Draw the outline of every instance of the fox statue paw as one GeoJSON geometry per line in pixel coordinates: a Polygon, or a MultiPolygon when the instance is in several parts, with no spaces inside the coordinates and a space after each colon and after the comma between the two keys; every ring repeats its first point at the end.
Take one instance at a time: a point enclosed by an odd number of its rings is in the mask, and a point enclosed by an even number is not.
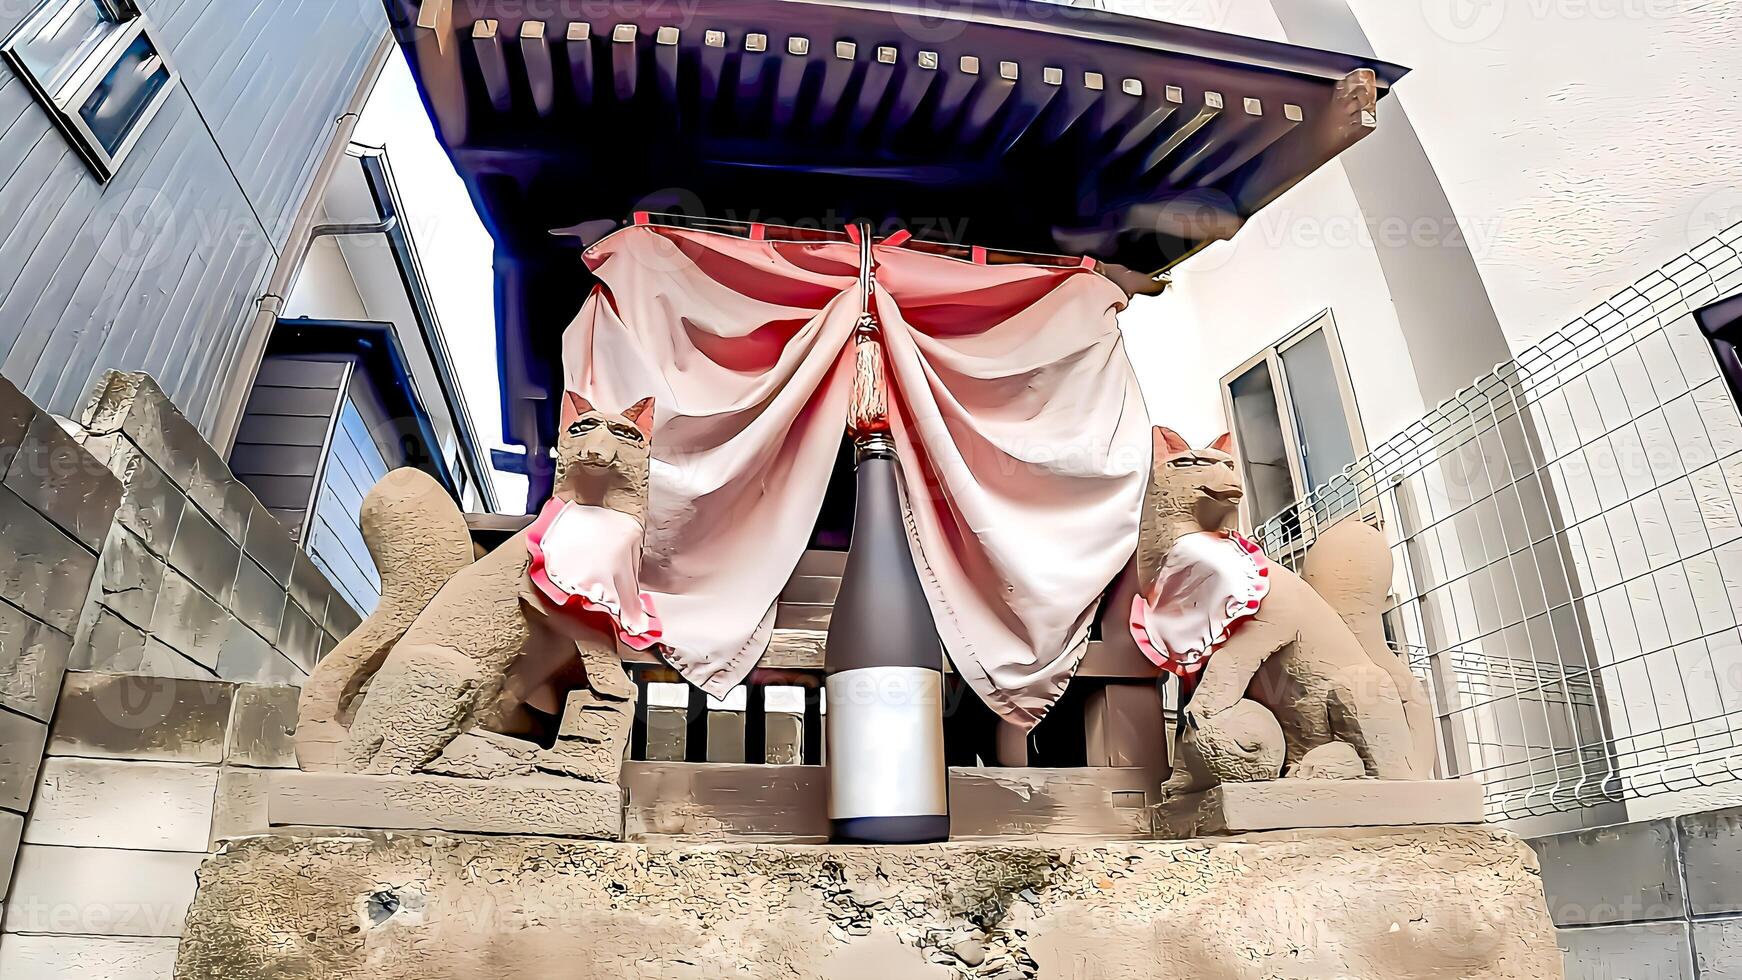
{"type": "Polygon", "coordinates": [[[1185,715],[1187,730],[1178,747],[1176,766],[1173,776],[1161,787],[1164,802],[1186,794],[1200,792],[1224,782],[1252,782],[1274,780],[1280,777],[1286,755],[1284,733],[1273,714],[1255,701],[1241,700],[1232,707],[1213,715],[1205,715],[1188,708],[1185,715]]]}
{"type": "Polygon", "coordinates": [[[1290,766],[1284,776],[1294,779],[1339,780],[1358,779],[1366,776],[1365,765],[1356,748],[1347,742],[1333,741],[1317,747],[1305,753],[1298,762],[1290,766]]]}

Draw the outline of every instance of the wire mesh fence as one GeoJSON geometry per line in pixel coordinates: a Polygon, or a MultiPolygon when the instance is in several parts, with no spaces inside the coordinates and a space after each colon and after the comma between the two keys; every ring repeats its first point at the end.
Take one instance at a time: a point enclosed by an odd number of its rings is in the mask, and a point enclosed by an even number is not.
{"type": "Polygon", "coordinates": [[[1742,777],[1742,421],[1693,311],[1742,289],[1742,224],[1679,257],[1492,372],[1370,452],[1338,478],[1263,524],[1257,535],[1271,555],[1297,563],[1322,528],[1343,519],[1364,518],[1383,526],[1393,546],[1395,569],[1387,636],[1425,682],[1434,703],[1443,775],[1481,779],[1492,819],[1516,819],[1727,782],[1742,777]]]}

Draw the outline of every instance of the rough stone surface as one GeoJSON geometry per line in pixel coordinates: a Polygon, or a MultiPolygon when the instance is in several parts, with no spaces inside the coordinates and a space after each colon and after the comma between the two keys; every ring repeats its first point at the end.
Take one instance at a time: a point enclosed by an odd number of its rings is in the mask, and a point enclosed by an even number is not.
{"type": "Polygon", "coordinates": [[[1558,940],[1564,953],[1566,980],[1704,980],[1695,972],[1689,923],[1674,921],[1562,929],[1558,940]]]}
{"type": "Polygon", "coordinates": [[[424,768],[432,774],[478,779],[499,778],[505,776],[530,776],[538,769],[534,762],[539,749],[535,743],[510,738],[481,730],[477,730],[456,736],[437,759],[424,768]]]}
{"type": "MultiPolygon", "coordinates": [[[[632,841],[679,837],[692,844],[704,841],[821,842],[828,841],[827,770],[822,766],[635,762],[623,767],[626,796],[625,836],[632,841]]],[[[1143,770],[1120,768],[955,768],[950,769],[951,838],[957,841],[993,838],[1007,842],[1019,838],[1035,842],[1068,839],[1147,839],[1151,837],[1151,804],[1156,797],[1156,781],[1143,770]]]]}
{"type": "Polygon", "coordinates": [[[228,764],[260,768],[295,768],[296,764],[294,738],[297,724],[298,687],[284,685],[242,685],[237,688],[225,759],[228,764]]]}
{"type": "MultiPolygon", "coordinates": [[[[1679,841],[1683,850],[1686,873],[1686,898],[1692,913],[1701,916],[1742,913],[1742,808],[1683,815],[1677,820],[1679,841]]],[[[1742,935],[1732,942],[1742,947],[1742,935]]],[[[1742,960],[1738,961],[1738,973],[1742,973],[1742,960]]]]}
{"type": "Polygon", "coordinates": [[[213,816],[209,839],[210,848],[215,849],[219,841],[230,838],[263,834],[269,831],[268,804],[271,772],[263,770],[225,767],[220,773],[215,791],[213,816]]]}
{"type": "Polygon", "coordinates": [[[16,856],[21,844],[24,819],[22,814],[0,810],[0,899],[6,898],[8,886],[12,878],[16,856]]]}
{"type": "Polygon", "coordinates": [[[169,763],[51,757],[44,761],[35,804],[24,837],[26,843],[84,847],[199,852],[207,847],[220,768],[169,763]]]}
{"type": "Polygon", "coordinates": [[[1473,780],[1453,781],[1316,780],[1284,779],[1264,782],[1226,783],[1201,793],[1170,799],[1155,807],[1155,836],[1173,839],[1309,828],[1388,827],[1483,823],[1483,794],[1481,784],[1473,780]]]}
{"type": "Polygon", "coordinates": [[[295,752],[303,768],[314,770],[337,769],[339,753],[367,685],[392,648],[453,574],[471,563],[472,544],[463,519],[439,483],[421,471],[404,467],[388,474],[368,492],[360,515],[361,531],[379,570],[383,587],[377,608],[316,667],[302,691],[295,741],[295,752]]]}
{"type": "Polygon", "coordinates": [[[72,672],[67,675],[49,746],[53,755],[197,763],[221,763],[236,687],[226,682],[92,672],[72,672]]]}
{"type": "Polygon", "coordinates": [[[491,779],[461,778],[428,775],[386,776],[277,770],[270,773],[268,818],[272,826],[329,826],[392,830],[416,830],[500,834],[529,834],[614,840],[622,835],[622,795],[619,786],[551,776],[503,776],[491,779]]]}
{"type": "Polygon", "coordinates": [[[48,729],[43,723],[27,716],[0,708],[0,807],[25,813],[30,805],[39,768],[42,762],[48,729]]]}
{"type": "MultiPolygon", "coordinates": [[[[296,756],[304,769],[399,775],[431,773],[482,779],[518,776],[525,768],[519,752],[474,738],[454,747],[455,738],[474,733],[533,737],[556,721],[556,745],[536,758],[537,769],[598,783],[617,783],[632,723],[636,689],[623,670],[615,636],[598,617],[574,618],[549,602],[529,578],[530,552],[525,529],[474,562],[465,519],[440,488],[416,470],[389,473],[364,498],[362,533],[383,580],[383,605],[315,670],[299,706],[296,756]]],[[[642,430],[631,442],[605,426],[581,427],[578,417],[606,418],[568,397],[558,446],[556,494],[561,500],[606,508],[644,521],[651,407],[643,400],[622,417],[642,430]]]]}
{"type": "Polygon", "coordinates": [[[176,971],[180,980],[340,980],[492,980],[524,977],[605,978],[822,977],[933,978],[1351,978],[1433,980],[1544,980],[1562,975],[1532,853],[1515,838],[1479,827],[1292,834],[1219,841],[1084,843],[1041,847],[981,843],[892,848],[749,844],[666,848],[514,838],[471,839],[426,837],[254,838],[234,843],[204,865],[176,971]]]}
{"type": "Polygon", "coordinates": [[[1742,919],[1729,918],[1697,922],[1692,926],[1695,955],[1701,980],[1739,980],[1742,976],[1742,919]]]}

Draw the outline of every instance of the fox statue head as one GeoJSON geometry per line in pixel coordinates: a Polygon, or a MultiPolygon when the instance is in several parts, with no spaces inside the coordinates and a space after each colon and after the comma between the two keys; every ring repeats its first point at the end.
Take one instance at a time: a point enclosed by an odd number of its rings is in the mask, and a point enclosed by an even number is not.
{"type": "Polygon", "coordinates": [[[576,392],[565,392],[559,423],[553,495],[568,502],[602,505],[640,517],[644,514],[650,461],[654,411],[653,397],[643,398],[619,415],[601,411],[576,392]]]}
{"type": "Polygon", "coordinates": [[[1158,425],[1153,432],[1153,454],[1151,478],[1143,510],[1139,552],[1139,571],[1142,582],[1151,582],[1177,537],[1195,530],[1224,530],[1236,522],[1244,487],[1233,454],[1232,434],[1224,434],[1203,448],[1194,448],[1175,431],[1158,425]]]}
{"type": "Polygon", "coordinates": [[[1204,448],[1194,449],[1179,434],[1168,428],[1159,426],[1154,429],[1154,463],[1153,482],[1158,510],[1176,520],[1191,516],[1203,530],[1223,530],[1236,516],[1244,490],[1233,452],[1232,434],[1225,433],[1204,448]]]}

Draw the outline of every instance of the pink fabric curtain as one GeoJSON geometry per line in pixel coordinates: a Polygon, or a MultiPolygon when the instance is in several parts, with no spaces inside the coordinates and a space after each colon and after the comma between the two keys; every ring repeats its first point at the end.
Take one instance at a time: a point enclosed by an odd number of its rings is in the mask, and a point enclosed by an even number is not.
{"type": "MultiPolygon", "coordinates": [[[[1002,717],[1027,728],[1039,721],[1065,688],[1081,657],[1096,599],[1133,553],[1151,445],[1146,413],[1114,319],[1125,295],[1089,268],[978,264],[882,243],[874,248],[878,310],[890,364],[893,428],[905,484],[908,537],[947,653],[963,677],[1002,717]]],[[[689,680],[718,696],[742,680],[768,647],[777,598],[806,547],[844,430],[852,376],[852,334],[861,305],[857,245],[842,242],[796,244],[642,225],[616,232],[587,251],[586,260],[603,282],[564,336],[566,384],[605,410],[620,409],[651,393],[656,399],[654,459],[642,583],[660,610],[669,659],[689,680]]]]}

